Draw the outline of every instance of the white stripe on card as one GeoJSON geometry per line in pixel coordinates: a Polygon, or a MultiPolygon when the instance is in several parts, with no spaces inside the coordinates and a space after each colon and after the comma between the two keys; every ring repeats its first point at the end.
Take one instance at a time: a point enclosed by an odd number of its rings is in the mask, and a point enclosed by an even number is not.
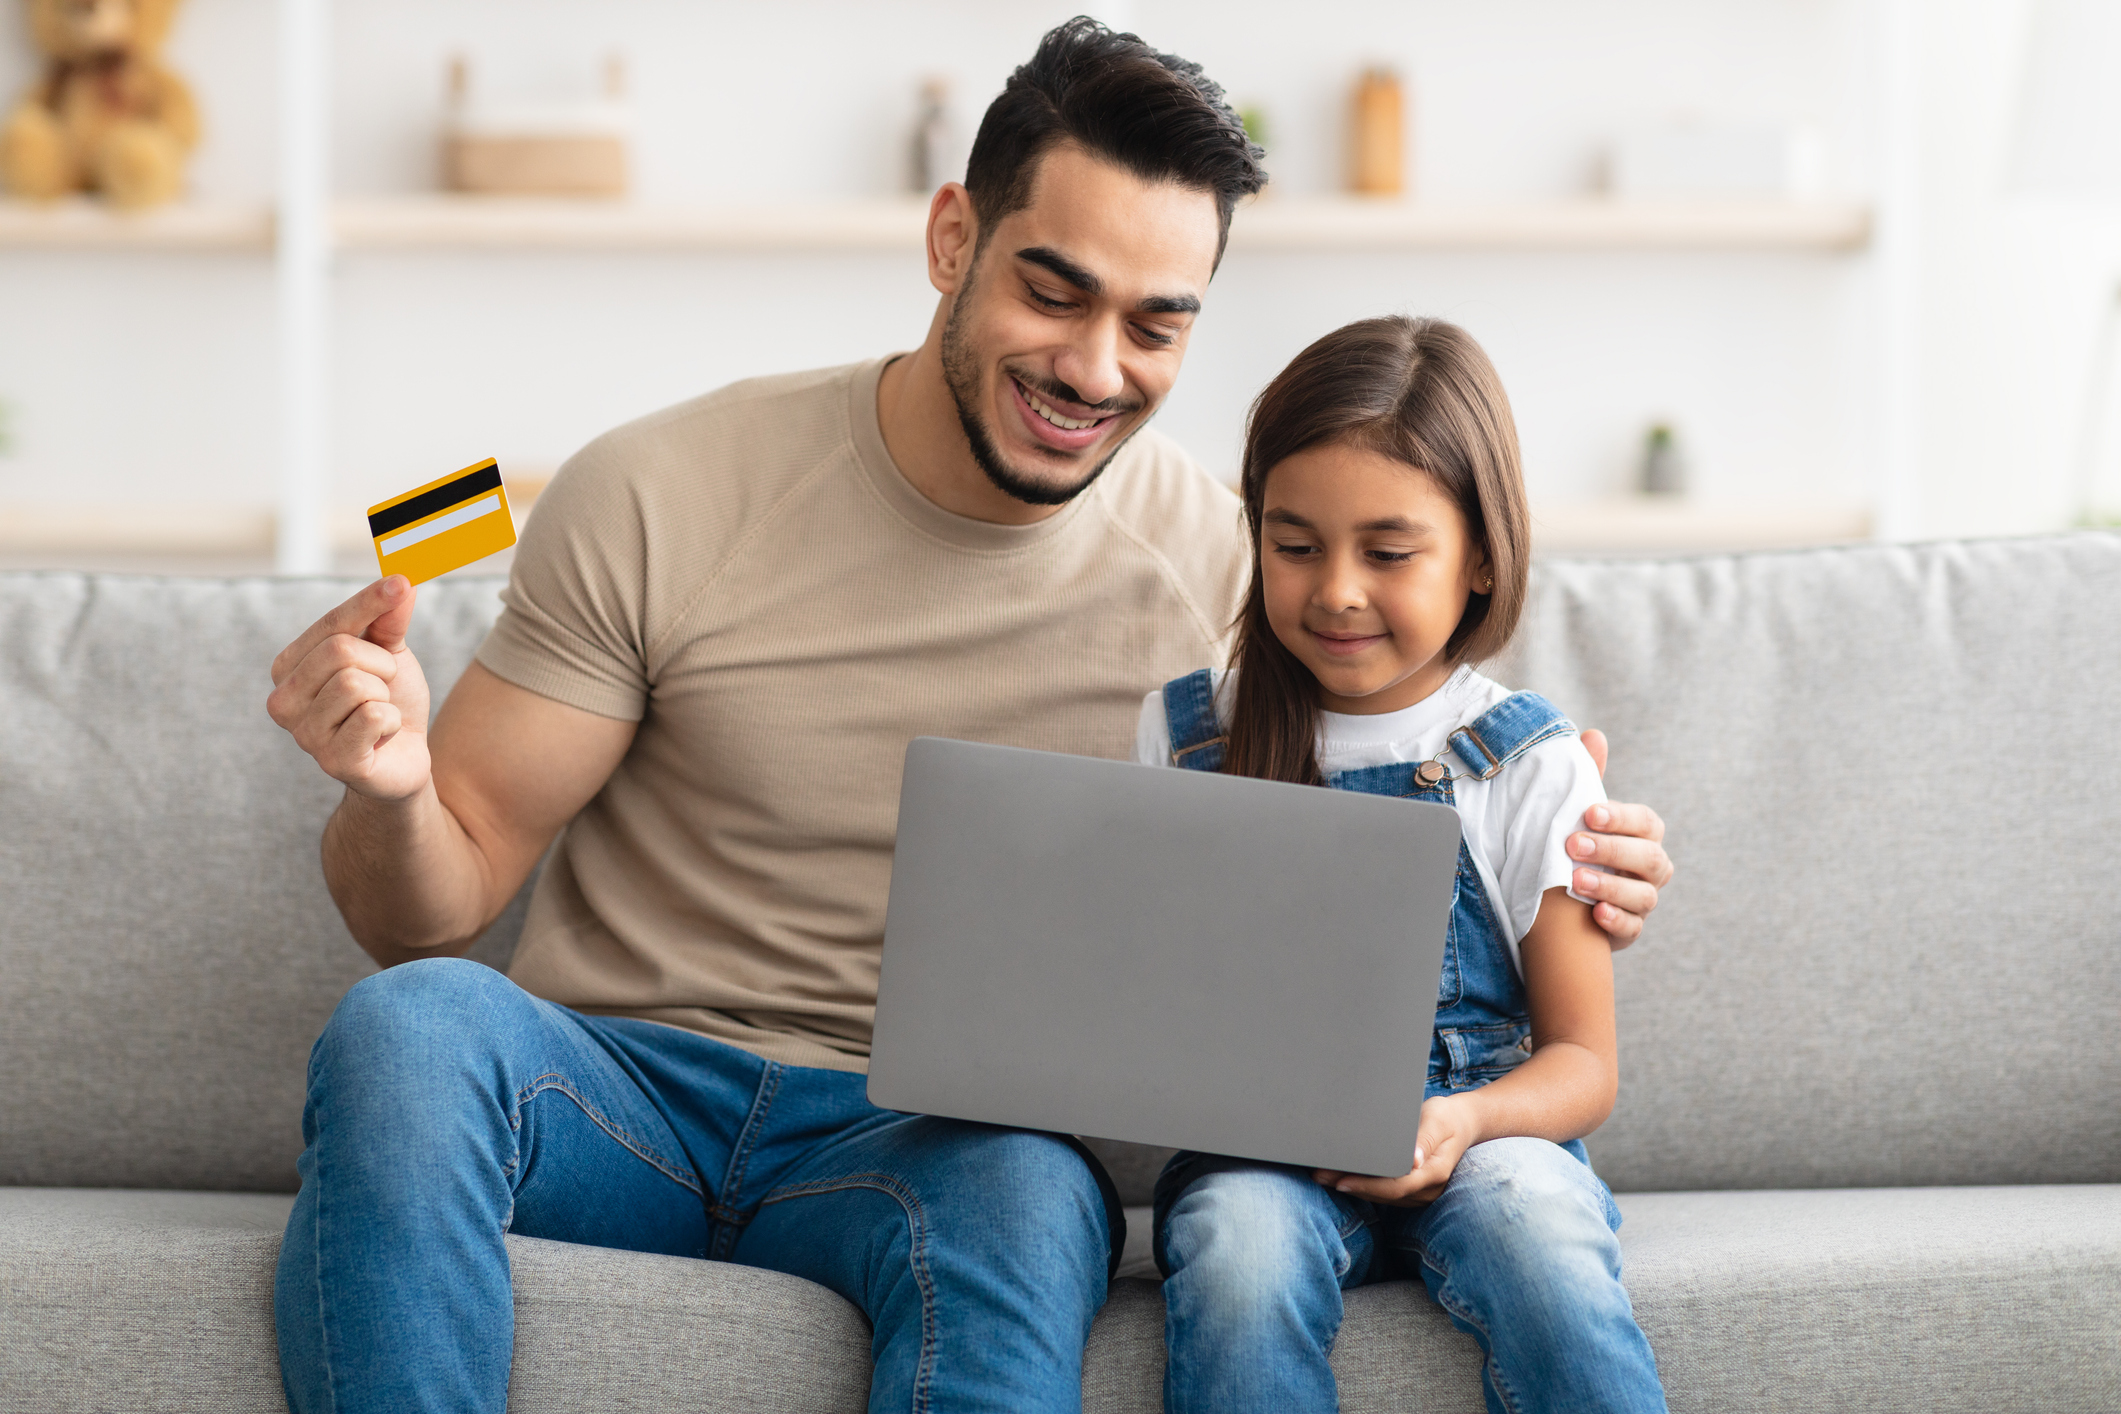
{"type": "Polygon", "coordinates": [[[383,539],[378,543],[381,553],[388,555],[501,509],[500,497],[497,493],[455,510],[417,527],[383,539]]]}

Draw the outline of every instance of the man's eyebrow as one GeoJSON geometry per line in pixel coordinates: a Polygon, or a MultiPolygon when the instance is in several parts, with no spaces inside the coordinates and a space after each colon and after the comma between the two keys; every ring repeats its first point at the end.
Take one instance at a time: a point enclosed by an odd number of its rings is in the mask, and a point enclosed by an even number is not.
{"type": "Polygon", "coordinates": [[[1041,267],[1072,286],[1092,296],[1101,296],[1104,292],[1104,284],[1098,276],[1058,252],[1046,247],[1030,247],[1017,251],[1017,258],[1041,267]]]}
{"type": "Polygon", "coordinates": [[[1136,311],[1143,313],[1182,314],[1197,314],[1202,306],[1199,298],[1189,295],[1179,296],[1148,296],[1136,304],[1136,311]]]}
{"type": "MultiPolygon", "coordinates": [[[[1097,275],[1061,253],[1048,247],[1030,247],[1016,251],[1017,258],[1042,268],[1073,287],[1093,297],[1105,294],[1104,282],[1097,275]]],[[[1197,314],[1202,305],[1197,295],[1151,295],[1136,303],[1136,312],[1158,314],[1197,314]]]]}

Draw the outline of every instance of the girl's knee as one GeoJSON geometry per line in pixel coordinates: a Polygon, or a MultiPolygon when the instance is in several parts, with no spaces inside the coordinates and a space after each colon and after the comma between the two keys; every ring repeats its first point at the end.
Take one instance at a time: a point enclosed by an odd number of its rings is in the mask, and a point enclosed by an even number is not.
{"type": "Polygon", "coordinates": [[[1337,1289],[1353,1259],[1344,1231],[1351,1223],[1328,1192],[1307,1177],[1279,1169],[1244,1167],[1213,1171],[1192,1182],[1173,1203],[1165,1219],[1161,1245],[1172,1279],[1218,1309],[1233,1311],[1278,1307],[1299,1293],[1337,1289]]]}
{"type": "Polygon", "coordinates": [[[1619,1247],[1603,1187],[1588,1167],[1566,1150],[1545,1140],[1515,1138],[1487,1142],[1468,1150],[1424,1227],[1422,1243],[1432,1264],[1446,1268],[1457,1282],[1478,1272],[1482,1284],[1495,1283],[1528,1297],[1547,1290],[1558,1298],[1618,1283],[1619,1247]]]}
{"type": "Polygon", "coordinates": [[[1513,1137],[1477,1144],[1464,1153],[1445,1191],[1444,1202],[1527,1217],[1538,1210],[1583,1211],[1606,1227],[1602,1187],[1590,1168],[1565,1148],[1544,1139],[1513,1137]]]}

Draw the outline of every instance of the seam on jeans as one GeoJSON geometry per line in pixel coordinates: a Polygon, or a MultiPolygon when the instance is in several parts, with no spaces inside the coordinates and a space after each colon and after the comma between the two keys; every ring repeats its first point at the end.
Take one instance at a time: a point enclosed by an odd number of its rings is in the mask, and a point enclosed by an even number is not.
{"type": "Polygon", "coordinates": [[[910,1266],[920,1295],[922,1320],[921,1347],[914,1384],[911,1414],[923,1414],[932,1409],[930,1394],[936,1355],[936,1304],[933,1279],[927,1263],[927,1223],[918,1197],[900,1180],[881,1173],[860,1173],[788,1186],[771,1192],[761,1201],[760,1208],[797,1198],[853,1189],[879,1190],[899,1202],[909,1222],[910,1266]]]}
{"type": "MultiPolygon", "coordinates": [[[[1341,1252],[1335,1264],[1337,1280],[1344,1279],[1355,1264],[1355,1256],[1350,1246],[1351,1239],[1373,1222],[1374,1218],[1350,1211],[1336,1201],[1336,1207],[1340,1208],[1344,1224],[1337,1229],[1341,1252]]],[[[1373,1233],[1370,1260],[1374,1264],[1377,1259],[1376,1240],[1373,1233]]],[[[1365,1199],[1364,1206],[1375,1210],[1365,1199]]],[[[1336,1323],[1335,1339],[1339,1328],[1336,1323]]],[[[1332,1346],[1329,1339],[1328,1350],[1332,1346]]]]}
{"type": "Polygon", "coordinates": [[[1445,1299],[1444,1292],[1449,1287],[1450,1273],[1447,1267],[1436,1260],[1423,1247],[1422,1264],[1443,1278],[1435,1299],[1451,1314],[1478,1331],[1484,1346],[1484,1368],[1499,1400],[1510,1414],[1519,1414],[1521,1403],[1514,1391],[1504,1380],[1494,1357],[1492,1334],[1485,1325],[1461,1305],[1445,1299]]]}
{"type": "MultiPolygon", "coordinates": [[[[320,1183],[317,1188],[311,1232],[312,1250],[312,1269],[315,1274],[318,1321],[318,1341],[324,1372],[327,1414],[336,1414],[340,1403],[337,1398],[335,1369],[332,1354],[332,1338],[327,1322],[323,1272],[323,1246],[321,1230],[323,1224],[325,1191],[320,1183]]],[[[322,1139],[322,1124],[320,1120],[317,1138],[322,1139]]]]}
{"type": "Polygon", "coordinates": [[[511,1128],[519,1131],[521,1108],[539,1094],[549,1090],[565,1094],[594,1123],[622,1146],[653,1167],[697,1195],[705,1196],[702,1185],[696,1175],[667,1161],[595,1108],[562,1075],[547,1073],[526,1084],[516,1094],[510,1118],[511,1128]]]}
{"type": "Polygon", "coordinates": [[[740,1226],[745,1221],[737,1209],[749,1159],[755,1151],[764,1127],[765,1119],[777,1095],[786,1068],[780,1063],[767,1061],[751,1107],[738,1137],[720,1193],[710,1198],[710,1209],[720,1221],[740,1226]]]}

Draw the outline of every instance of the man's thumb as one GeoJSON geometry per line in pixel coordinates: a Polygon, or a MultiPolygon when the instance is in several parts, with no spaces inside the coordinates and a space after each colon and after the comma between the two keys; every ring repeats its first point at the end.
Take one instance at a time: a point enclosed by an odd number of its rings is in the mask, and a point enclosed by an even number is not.
{"type": "Polygon", "coordinates": [[[1602,778],[1606,770],[1608,755],[1608,744],[1604,733],[1595,729],[1587,729],[1581,732],[1581,743],[1590,755],[1599,774],[1602,778]]]}
{"type": "Polygon", "coordinates": [[[417,590],[403,575],[394,575],[378,582],[370,591],[376,597],[379,610],[362,636],[387,651],[396,652],[402,649],[414,612],[417,590]]]}

